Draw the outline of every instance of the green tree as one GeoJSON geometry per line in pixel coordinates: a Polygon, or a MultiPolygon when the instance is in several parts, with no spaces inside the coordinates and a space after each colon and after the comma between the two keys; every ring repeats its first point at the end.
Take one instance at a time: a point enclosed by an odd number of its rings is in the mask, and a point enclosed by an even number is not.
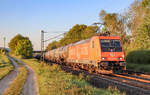
{"type": "Polygon", "coordinates": [[[105,17],[107,14],[105,10],[101,10],[100,15],[99,13],[100,20],[104,22],[105,18],[105,17]]]}
{"type": "Polygon", "coordinates": [[[129,9],[125,14],[127,23],[127,27],[129,30],[130,31],[131,31],[132,40],[135,41],[135,38],[137,34],[137,31],[141,24],[143,23],[145,15],[149,14],[148,13],[149,8],[150,8],[149,4],[150,0],[136,0],[130,5],[129,9]]]}
{"type": "Polygon", "coordinates": [[[82,39],[83,39],[82,36],[83,33],[87,27],[87,26],[83,24],[81,25],[75,24],[77,25],[73,26],[74,27],[70,29],[66,36],[66,39],[68,39],[68,43],[71,43],[76,42],[82,39]]]}
{"type": "Polygon", "coordinates": [[[85,39],[89,38],[96,34],[96,30],[98,29],[98,26],[89,26],[82,24],[81,25],[77,24],[76,25],[72,27],[69,31],[69,32],[66,33],[62,39],[60,39],[57,43],[56,41],[52,42],[47,46],[47,50],[49,50],[59,47],[67,45],[71,43],[72,43],[85,39]]]}
{"type": "Polygon", "coordinates": [[[67,34],[65,35],[64,36],[59,42],[59,46],[62,46],[72,43],[76,42],[80,40],[84,39],[82,33],[83,35],[83,33],[87,27],[86,25],[82,24],[81,25],[77,24],[76,25],[72,27],[69,31],[70,32],[65,33],[67,34]],[[61,44],[62,45],[60,45],[60,44],[61,44]]]}
{"type": "Polygon", "coordinates": [[[125,43],[126,39],[126,35],[124,22],[125,22],[124,16],[121,15],[117,13],[108,13],[104,10],[102,10],[99,15],[100,16],[100,20],[104,23],[104,26],[102,30],[104,31],[107,30],[109,31],[111,35],[115,35],[119,36],[123,39],[123,43],[125,43]]]}
{"type": "Polygon", "coordinates": [[[146,15],[145,19],[144,17],[144,21],[137,30],[137,34],[135,42],[136,42],[136,47],[138,47],[142,49],[150,49],[150,13],[149,15],[146,15]]]}
{"type": "Polygon", "coordinates": [[[15,54],[17,56],[21,56],[23,58],[28,58],[32,56],[32,50],[33,52],[32,44],[28,37],[23,37],[23,36],[19,34],[17,35],[10,41],[9,46],[10,49],[12,54],[15,54]]]}
{"type": "Polygon", "coordinates": [[[30,42],[29,38],[26,37],[22,39],[18,41],[18,42],[15,52],[16,55],[19,55],[23,58],[28,58],[32,57],[32,52],[33,50],[31,40],[30,42]]]}
{"type": "Polygon", "coordinates": [[[13,38],[11,39],[8,45],[10,49],[10,52],[13,54],[15,51],[19,40],[20,40],[24,38],[22,35],[19,34],[17,35],[13,38]]]}
{"type": "Polygon", "coordinates": [[[142,6],[147,9],[150,10],[150,0],[142,0],[142,6]]]}
{"type": "Polygon", "coordinates": [[[121,36],[123,34],[124,30],[124,20],[123,16],[122,16],[117,13],[106,13],[106,11],[102,10],[99,15],[101,20],[104,24],[104,27],[108,29],[112,35],[117,35],[121,36]]]}
{"type": "Polygon", "coordinates": [[[5,51],[2,47],[0,50],[0,55],[4,55],[5,53],[5,51]]]}
{"type": "Polygon", "coordinates": [[[46,51],[47,51],[57,48],[57,41],[52,41],[54,42],[49,43],[46,49],[46,51]]]}
{"type": "Polygon", "coordinates": [[[82,36],[82,39],[86,39],[91,37],[96,34],[97,30],[98,30],[98,26],[88,26],[83,32],[81,36],[82,36]]]}

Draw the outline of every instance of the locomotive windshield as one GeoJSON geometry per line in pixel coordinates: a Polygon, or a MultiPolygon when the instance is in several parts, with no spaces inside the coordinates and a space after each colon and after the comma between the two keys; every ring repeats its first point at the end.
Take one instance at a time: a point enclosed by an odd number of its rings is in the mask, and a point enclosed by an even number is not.
{"type": "Polygon", "coordinates": [[[122,52],[122,47],[120,41],[121,40],[117,40],[113,39],[114,40],[110,39],[104,39],[100,40],[100,41],[102,52],[122,52]]]}

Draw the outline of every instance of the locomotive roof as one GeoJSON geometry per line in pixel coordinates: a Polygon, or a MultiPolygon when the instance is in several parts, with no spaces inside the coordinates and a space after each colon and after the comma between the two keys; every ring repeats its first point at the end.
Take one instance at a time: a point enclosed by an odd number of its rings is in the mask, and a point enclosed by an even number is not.
{"type": "Polygon", "coordinates": [[[85,43],[89,42],[91,39],[92,38],[87,38],[89,39],[82,40],[72,44],[72,46],[85,43]]]}
{"type": "Polygon", "coordinates": [[[120,36],[99,36],[100,39],[120,39],[120,36]]]}
{"type": "Polygon", "coordinates": [[[50,50],[51,51],[53,51],[57,49],[61,50],[68,46],[72,45],[73,46],[85,43],[89,42],[93,37],[100,37],[102,39],[120,39],[120,37],[118,36],[102,36],[97,35],[93,36],[90,38],[83,40],[73,43],[66,45],[67,46],[62,46],[62,47],[50,50]]]}
{"type": "Polygon", "coordinates": [[[103,39],[120,39],[120,37],[118,36],[101,36],[95,35],[97,36],[93,36],[90,38],[83,40],[73,43],[72,42],[72,46],[85,43],[89,42],[91,39],[91,38],[95,37],[99,37],[103,39]]]}

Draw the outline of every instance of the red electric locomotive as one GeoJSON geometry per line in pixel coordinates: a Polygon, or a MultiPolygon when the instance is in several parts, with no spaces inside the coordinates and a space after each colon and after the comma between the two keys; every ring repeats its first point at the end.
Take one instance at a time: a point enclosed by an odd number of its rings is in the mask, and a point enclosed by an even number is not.
{"type": "Polygon", "coordinates": [[[87,70],[91,72],[103,73],[107,74],[119,72],[126,70],[125,58],[124,53],[122,46],[120,37],[116,36],[94,36],[88,39],[79,41],[80,42],[73,43],[63,47],[48,51],[45,55],[45,59],[58,62],[61,63],[74,67],[76,67],[87,70]]]}

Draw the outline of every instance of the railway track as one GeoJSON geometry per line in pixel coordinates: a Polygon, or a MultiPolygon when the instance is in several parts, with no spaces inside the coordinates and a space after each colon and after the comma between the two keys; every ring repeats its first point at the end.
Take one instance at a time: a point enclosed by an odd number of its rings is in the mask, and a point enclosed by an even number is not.
{"type": "Polygon", "coordinates": [[[82,70],[78,68],[75,68],[62,65],[58,64],[61,66],[62,70],[66,71],[67,72],[72,72],[70,73],[75,74],[77,75],[81,73],[84,73],[84,77],[90,76],[91,77],[89,81],[91,84],[97,87],[102,88],[108,88],[109,86],[118,88],[121,92],[125,92],[128,95],[150,95],[150,75],[148,74],[140,73],[142,74],[137,73],[132,71],[132,73],[127,71],[126,72],[125,74],[118,74],[106,75],[102,74],[90,73],[88,71],[82,70]]]}
{"type": "Polygon", "coordinates": [[[104,75],[106,76],[102,76],[109,79],[112,79],[126,84],[141,88],[147,90],[149,90],[150,92],[150,81],[142,79],[130,77],[128,76],[119,75],[115,74],[113,74],[110,76],[106,75],[108,76],[104,75]]]}
{"type": "Polygon", "coordinates": [[[130,70],[130,72],[128,69],[124,75],[127,76],[135,77],[141,79],[150,80],[150,73],[137,72],[135,72],[130,70]]]}
{"type": "MultiPolygon", "coordinates": [[[[136,71],[133,75],[131,74],[118,74],[104,75],[99,74],[99,76],[101,76],[107,79],[113,80],[121,83],[126,85],[127,87],[131,87],[137,89],[136,91],[137,95],[145,95],[150,95],[150,76],[149,78],[150,75],[146,74],[141,74],[143,75],[137,74],[136,75],[136,71]],[[140,94],[141,91],[143,93],[140,94]],[[138,91],[139,93],[137,93],[138,91]]],[[[135,93],[130,94],[132,95],[136,95],[135,93]]],[[[128,91],[126,91],[127,93],[128,95],[128,91]]]]}

